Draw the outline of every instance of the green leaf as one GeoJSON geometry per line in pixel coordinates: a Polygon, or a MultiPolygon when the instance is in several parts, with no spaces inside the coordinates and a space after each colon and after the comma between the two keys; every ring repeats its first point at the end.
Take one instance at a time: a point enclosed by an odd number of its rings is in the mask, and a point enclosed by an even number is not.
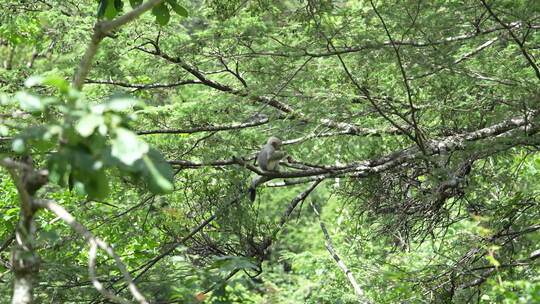
{"type": "Polygon", "coordinates": [[[47,76],[42,82],[42,84],[52,86],[56,88],[61,92],[64,94],[68,92],[69,86],[69,84],[62,77],[56,76],[47,76]]]}
{"type": "Polygon", "coordinates": [[[108,101],[95,105],[91,107],[92,112],[96,114],[102,114],[108,111],[121,112],[135,108],[139,108],[144,106],[145,104],[141,101],[137,99],[130,97],[116,97],[108,101]]]}
{"type": "Polygon", "coordinates": [[[91,199],[102,199],[106,197],[109,192],[109,185],[107,177],[103,169],[93,173],[92,173],[84,184],[85,191],[91,199]]]}
{"type": "Polygon", "coordinates": [[[31,112],[39,112],[45,110],[45,105],[39,97],[24,91],[20,92],[18,92],[15,97],[15,101],[16,99],[20,104],[21,109],[31,112]]]}
{"type": "Polygon", "coordinates": [[[188,17],[188,12],[184,7],[179,5],[176,0],[168,0],[166,1],[177,14],[183,17],[188,17]]]}
{"type": "Polygon", "coordinates": [[[106,9],[104,13],[104,17],[110,20],[114,18],[117,15],[118,11],[117,11],[113,2],[113,0],[107,0],[107,2],[106,9]]]}
{"type": "Polygon", "coordinates": [[[7,126],[5,125],[0,125],[0,136],[8,136],[9,134],[9,130],[7,126]]]}
{"type": "Polygon", "coordinates": [[[23,138],[19,137],[17,138],[15,138],[12,142],[12,147],[13,151],[17,153],[21,153],[25,152],[26,148],[25,142],[23,138]]]}
{"type": "Polygon", "coordinates": [[[143,102],[135,98],[129,97],[118,97],[112,99],[106,103],[104,104],[106,105],[108,110],[114,111],[116,112],[120,112],[132,109],[137,107],[141,107],[145,105],[143,102]]]}
{"type": "Polygon", "coordinates": [[[53,230],[48,231],[44,230],[43,230],[39,232],[39,238],[44,241],[48,241],[53,242],[59,239],[60,237],[60,235],[53,230]]]}
{"type": "Polygon", "coordinates": [[[22,153],[26,151],[31,148],[43,152],[48,151],[54,147],[54,141],[51,140],[55,134],[52,134],[47,127],[33,127],[25,129],[22,133],[15,136],[12,142],[12,150],[18,153],[22,153]]]}
{"type": "Polygon", "coordinates": [[[130,4],[132,8],[135,8],[141,5],[142,4],[142,0],[130,0],[130,4]]]}
{"type": "Polygon", "coordinates": [[[168,23],[170,19],[170,15],[169,10],[165,4],[161,3],[153,8],[152,10],[152,14],[157,17],[156,18],[156,22],[157,21],[159,25],[163,26],[167,24],[168,23]]]}
{"type": "Polygon", "coordinates": [[[108,1],[109,0],[100,0],[100,2],[98,8],[97,14],[97,18],[102,18],[104,15],[107,7],[108,1]]]}
{"type": "Polygon", "coordinates": [[[150,190],[154,193],[169,193],[174,189],[173,182],[173,172],[171,167],[159,152],[155,149],[151,149],[149,153],[143,156],[144,165],[145,165],[144,172],[148,179],[147,180],[150,190]]]}
{"type": "Polygon", "coordinates": [[[52,154],[47,163],[47,167],[49,171],[49,180],[63,187],[68,186],[68,177],[67,173],[68,173],[67,163],[65,155],[65,151],[61,151],[63,152],[52,154]]]}
{"type": "Polygon", "coordinates": [[[70,179],[69,189],[73,189],[79,194],[83,196],[87,195],[87,193],[84,185],[82,182],[70,179]]]}
{"type": "Polygon", "coordinates": [[[34,86],[42,84],[45,79],[46,78],[42,75],[36,75],[29,77],[24,83],[25,86],[29,88],[34,86]]]}
{"type": "Polygon", "coordinates": [[[6,94],[2,93],[0,93],[0,105],[4,105],[2,106],[8,105],[10,104],[10,100],[8,96],[6,94]]]}
{"type": "Polygon", "coordinates": [[[101,125],[104,124],[104,120],[103,116],[98,115],[94,114],[90,114],[82,117],[78,122],[75,127],[76,131],[83,137],[87,137],[93,134],[95,129],[101,125]]]}
{"type": "Polygon", "coordinates": [[[124,5],[122,0],[114,0],[114,6],[117,12],[119,12],[123,9],[123,5],[124,5]]]}
{"type": "Polygon", "coordinates": [[[122,128],[118,128],[115,130],[116,136],[112,139],[111,155],[119,160],[126,165],[131,166],[138,160],[142,158],[143,155],[149,151],[149,145],[141,139],[133,132],[129,130],[122,128]]]}

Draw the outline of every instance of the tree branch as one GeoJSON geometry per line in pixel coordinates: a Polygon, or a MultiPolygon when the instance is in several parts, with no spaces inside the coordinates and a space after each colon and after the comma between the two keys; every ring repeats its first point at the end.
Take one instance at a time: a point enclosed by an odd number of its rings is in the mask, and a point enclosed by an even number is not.
{"type": "MultiPolygon", "coordinates": [[[[317,217],[322,231],[325,239],[325,246],[336,262],[345,274],[353,287],[355,294],[360,298],[366,297],[358,284],[352,273],[341,259],[337,253],[333,246],[332,241],[325,224],[320,215],[317,209],[313,203],[313,201],[309,201],[313,211],[317,217]]],[[[360,304],[365,304],[369,302],[360,302],[360,304]]]]}
{"type": "Polygon", "coordinates": [[[99,44],[108,33],[133,20],[162,2],[164,0],[150,0],[124,15],[117,18],[117,19],[110,21],[103,20],[96,23],[94,27],[94,31],[92,37],[77,71],[74,77],[72,85],[77,89],[81,90],[92,63],[93,59],[97,52],[99,44]]]}
{"type": "MultiPolygon", "coordinates": [[[[116,264],[127,283],[130,291],[134,298],[141,304],[149,304],[145,297],[141,294],[123,263],[112,247],[100,239],[92,235],[90,231],[81,224],[66,210],[61,206],[49,200],[36,200],[36,205],[41,208],[45,208],[53,212],[72,228],[75,231],[86,239],[90,245],[90,256],[92,256],[93,251],[98,247],[102,249],[111,257],[115,260],[116,264]]],[[[89,275],[97,290],[108,298],[111,294],[103,289],[101,284],[95,277],[95,271],[92,267],[96,265],[93,263],[89,263],[89,275]]],[[[123,299],[122,303],[130,303],[123,299]]],[[[110,299],[118,300],[116,296],[110,299]]]]}

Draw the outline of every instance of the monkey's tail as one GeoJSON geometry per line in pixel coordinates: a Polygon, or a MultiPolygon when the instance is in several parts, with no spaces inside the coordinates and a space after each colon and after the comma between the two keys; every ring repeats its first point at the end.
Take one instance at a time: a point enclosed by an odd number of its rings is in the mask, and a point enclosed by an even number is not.
{"type": "Polygon", "coordinates": [[[273,178],[271,178],[264,176],[260,176],[256,178],[255,178],[249,188],[251,202],[253,202],[255,200],[256,194],[256,188],[263,183],[273,178]]]}
{"type": "Polygon", "coordinates": [[[256,197],[256,189],[254,187],[250,187],[249,189],[249,193],[251,202],[255,202],[254,201],[256,197]]]}

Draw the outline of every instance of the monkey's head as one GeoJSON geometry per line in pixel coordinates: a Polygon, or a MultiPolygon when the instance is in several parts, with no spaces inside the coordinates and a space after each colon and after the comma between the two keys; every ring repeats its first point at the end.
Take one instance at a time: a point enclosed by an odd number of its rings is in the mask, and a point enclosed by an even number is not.
{"type": "Polygon", "coordinates": [[[275,136],[271,136],[268,140],[267,144],[270,145],[274,146],[275,149],[279,149],[280,146],[281,148],[282,142],[279,138],[275,136]]]}

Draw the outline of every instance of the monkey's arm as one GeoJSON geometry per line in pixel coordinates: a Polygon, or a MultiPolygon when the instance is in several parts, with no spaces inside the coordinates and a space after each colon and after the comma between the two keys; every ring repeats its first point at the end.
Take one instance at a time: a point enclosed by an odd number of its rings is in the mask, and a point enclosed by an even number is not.
{"type": "Polygon", "coordinates": [[[279,160],[285,156],[286,154],[286,152],[280,152],[274,151],[274,152],[270,154],[269,159],[270,160],[279,160]]]}

